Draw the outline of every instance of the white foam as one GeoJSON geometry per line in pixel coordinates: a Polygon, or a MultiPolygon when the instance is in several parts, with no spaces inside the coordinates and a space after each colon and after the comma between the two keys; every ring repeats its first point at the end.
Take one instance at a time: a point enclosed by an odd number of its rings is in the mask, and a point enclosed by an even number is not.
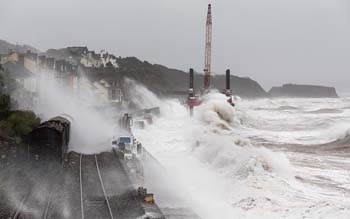
{"type": "Polygon", "coordinates": [[[167,169],[182,185],[186,189],[191,205],[202,218],[260,218],[262,214],[270,218],[279,218],[282,214],[277,211],[284,211],[290,207],[292,194],[302,193],[295,179],[296,174],[294,168],[290,163],[287,155],[281,152],[277,153],[262,147],[253,146],[249,139],[236,135],[236,130],[242,128],[242,117],[241,107],[232,108],[220,94],[209,94],[201,107],[195,109],[195,117],[190,119],[185,107],[169,100],[163,103],[162,110],[163,116],[157,120],[155,124],[143,130],[135,130],[135,135],[142,141],[146,148],[153,153],[167,169]],[[245,209],[246,205],[252,205],[249,215],[245,209]]]}

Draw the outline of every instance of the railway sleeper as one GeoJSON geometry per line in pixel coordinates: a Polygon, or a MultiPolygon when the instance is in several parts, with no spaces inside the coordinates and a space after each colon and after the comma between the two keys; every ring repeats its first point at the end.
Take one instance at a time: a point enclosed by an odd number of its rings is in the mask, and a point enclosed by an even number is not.
{"type": "Polygon", "coordinates": [[[106,205],[106,201],[104,197],[100,197],[102,198],[97,198],[84,200],[84,201],[86,205],[86,206],[90,207],[95,206],[102,206],[106,205]]]}

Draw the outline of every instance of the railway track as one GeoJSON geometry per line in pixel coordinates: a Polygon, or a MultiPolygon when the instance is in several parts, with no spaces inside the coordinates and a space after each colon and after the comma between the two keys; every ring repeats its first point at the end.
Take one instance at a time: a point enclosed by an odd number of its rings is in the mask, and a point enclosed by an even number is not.
{"type": "Polygon", "coordinates": [[[103,181],[101,175],[98,163],[97,155],[94,155],[95,159],[96,167],[98,175],[100,180],[101,186],[103,191],[107,206],[108,206],[109,214],[110,212],[111,219],[115,219],[113,217],[113,215],[110,204],[108,196],[107,196],[103,181]]]}
{"type": "Polygon", "coordinates": [[[25,202],[28,198],[29,194],[27,195],[22,197],[22,198],[19,204],[18,203],[18,207],[17,207],[15,212],[13,216],[12,215],[12,219],[18,219],[20,214],[23,209],[24,204],[25,202]]]}
{"type": "Polygon", "coordinates": [[[108,195],[107,195],[104,184],[99,167],[97,155],[84,155],[80,154],[80,178],[80,191],[81,213],[81,219],[90,218],[109,218],[114,219],[108,195]]]}
{"type": "MultiPolygon", "coordinates": [[[[18,204],[14,213],[10,218],[15,219],[20,219],[24,218],[27,219],[36,218],[40,218],[47,219],[49,210],[51,203],[52,194],[50,185],[49,180],[52,177],[49,175],[45,175],[46,169],[42,169],[34,174],[34,179],[39,179],[33,187],[24,195],[23,195],[18,204]],[[45,197],[40,195],[45,185],[47,189],[46,191],[50,191],[45,197]],[[44,200],[40,200],[41,197],[44,200]]],[[[44,194],[47,194],[45,191],[44,194]]]]}
{"type": "MultiPolygon", "coordinates": [[[[29,195],[23,197],[20,202],[17,208],[15,213],[12,218],[13,219],[28,218],[28,215],[23,215],[23,213],[26,202],[29,198],[31,194],[27,194],[29,195]]],[[[42,219],[48,219],[49,207],[50,209],[51,201],[51,193],[50,196],[48,199],[46,204],[42,215],[42,219]]],[[[32,216],[33,218],[37,218],[36,216],[32,216]]],[[[30,215],[29,218],[31,218],[30,215]]]]}
{"type": "Polygon", "coordinates": [[[73,156],[69,165],[62,171],[58,165],[54,166],[44,163],[28,166],[28,179],[25,183],[27,189],[25,191],[18,193],[16,206],[12,206],[8,211],[5,218],[12,219],[34,219],[38,218],[49,219],[77,218],[88,219],[130,219],[139,218],[146,213],[140,203],[135,190],[129,179],[120,161],[116,158],[114,154],[105,152],[97,155],[87,155],[77,154],[73,156]]]}
{"type": "Polygon", "coordinates": [[[53,194],[51,193],[46,204],[43,216],[42,218],[44,219],[48,219],[49,214],[49,210],[51,206],[51,203],[53,194]]]}
{"type": "Polygon", "coordinates": [[[82,156],[84,155],[80,154],[79,163],[79,177],[80,181],[79,179],[80,189],[80,193],[81,209],[81,218],[84,219],[84,207],[83,194],[82,179],[82,156]]]}

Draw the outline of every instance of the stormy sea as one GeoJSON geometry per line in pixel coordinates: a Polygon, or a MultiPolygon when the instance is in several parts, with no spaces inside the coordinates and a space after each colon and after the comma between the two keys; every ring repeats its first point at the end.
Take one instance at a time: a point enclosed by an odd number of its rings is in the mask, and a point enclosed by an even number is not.
{"type": "Polygon", "coordinates": [[[161,116],[144,129],[133,129],[134,134],[143,144],[160,166],[158,173],[145,173],[146,187],[155,193],[159,205],[163,210],[190,206],[199,217],[208,219],[237,218],[350,218],[350,98],[312,99],[289,98],[246,100],[235,98],[236,107],[229,106],[224,95],[214,92],[205,96],[203,104],[195,109],[194,117],[190,117],[185,105],[176,99],[159,100],[150,93],[143,93],[144,102],[161,105],[161,116]]]}

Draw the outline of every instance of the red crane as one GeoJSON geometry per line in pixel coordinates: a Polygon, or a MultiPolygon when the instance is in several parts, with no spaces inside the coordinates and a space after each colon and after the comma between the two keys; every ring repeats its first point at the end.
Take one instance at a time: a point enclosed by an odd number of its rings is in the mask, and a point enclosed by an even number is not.
{"type": "MultiPolygon", "coordinates": [[[[211,4],[208,4],[208,8],[206,24],[205,50],[205,54],[204,81],[204,93],[205,93],[209,92],[210,88],[211,65],[211,53],[212,31],[212,19],[211,4]]],[[[202,102],[201,98],[199,98],[195,95],[194,86],[194,73],[193,69],[190,69],[189,76],[189,88],[188,95],[187,104],[189,107],[191,117],[193,114],[193,108],[196,106],[200,105],[202,102]]],[[[232,95],[230,87],[230,70],[226,70],[226,88],[223,93],[228,97],[229,97],[228,101],[233,107],[234,105],[232,98],[232,95]]]]}
{"type": "Polygon", "coordinates": [[[206,24],[205,51],[205,58],[204,77],[204,91],[207,92],[208,92],[210,88],[210,84],[211,66],[211,52],[212,32],[212,21],[211,4],[208,4],[208,8],[206,24]]]}

